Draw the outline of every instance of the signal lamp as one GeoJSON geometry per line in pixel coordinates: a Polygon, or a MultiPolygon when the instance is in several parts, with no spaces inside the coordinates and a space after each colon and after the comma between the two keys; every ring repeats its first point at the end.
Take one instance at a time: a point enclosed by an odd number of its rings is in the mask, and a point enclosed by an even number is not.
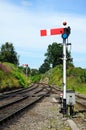
{"type": "Polygon", "coordinates": [[[70,27],[66,28],[64,28],[64,33],[62,34],[62,38],[65,39],[67,39],[70,33],[70,27]]]}

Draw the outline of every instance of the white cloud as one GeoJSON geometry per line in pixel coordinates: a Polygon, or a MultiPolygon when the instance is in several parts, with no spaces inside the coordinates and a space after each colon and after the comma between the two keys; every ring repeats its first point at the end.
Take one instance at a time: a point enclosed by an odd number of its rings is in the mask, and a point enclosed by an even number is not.
{"type": "Polygon", "coordinates": [[[21,3],[21,5],[26,6],[31,6],[32,4],[30,1],[26,0],[22,0],[21,3]]]}
{"type": "MultiPolygon", "coordinates": [[[[39,61],[40,59],[40,57],[38,56],[44,55],[43,52],[45,53],[47,46],[55,41],[56,42],[62,42],[62,40],[61,36],[40,37],[40,29],[44,29],[53,28],[63,27],[62,23],[65,19],[68,23],[68,24],[71,28],[71,34],[69,37],[69,42],[71,42],[73,47],[72,46],[72,51],[75,52],[77,52],[86,53],[86,45],[85,41],[86,27],[85,25],[86,21],[86,17],[78,16],[72,14],[62,13],[58,13],[52,12],[49,13],[37,12],[26,10],[24,9],[26,8],[19,7],[15,5],[10,4],[5,2],[0,2],[0,39],[0,43],[10,42],[14,43],[15,46],[19,52],[21,56],[21,57],[28,56],[35,58],[39,57],[39,61]],[[25,50],[28,50],[30,51],[30,53],[27,51],[25,54],[25,50]],[[39,51],[38,55],[36,55],[37,53],[37,51],[39,51]],[[30,50],[35,50],[31,52],[30,50]]],[[[29,2],[25,0],[22,0],[22,5],[27,6],[31,6],[31,3],[27,3],[29,2]]]]}

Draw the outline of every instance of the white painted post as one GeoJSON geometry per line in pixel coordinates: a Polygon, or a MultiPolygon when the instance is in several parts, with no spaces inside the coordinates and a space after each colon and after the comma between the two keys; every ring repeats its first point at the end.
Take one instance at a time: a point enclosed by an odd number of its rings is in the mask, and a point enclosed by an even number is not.
{"type": "Polygon", "coordinates": [[[66,99],[66,39],[63,39],[63,99],[66,99]]]}
{"type": "Polygon", "coordinates": [[[63,39],[63,114],[66,114],[66,110],[67,112],[66,107],[66,39],[63,39]]]}

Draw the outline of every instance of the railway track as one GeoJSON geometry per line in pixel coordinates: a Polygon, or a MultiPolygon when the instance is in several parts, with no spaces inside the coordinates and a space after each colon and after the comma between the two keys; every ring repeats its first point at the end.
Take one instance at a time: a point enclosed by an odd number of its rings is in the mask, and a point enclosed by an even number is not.
{"type": "MultiPolygon", "coordinates": [[[[15,115],[19,113],[23,110],[32,105],[33,104],[34,104],[45,96],[47,96],[51,93],[59,94],[61,90],[54,86],[49,86],[48,84],[40,83],[36,83],[38,84],[33,84],[29,87],[26,89],[21,88],[21,89],[16,90],[8,92],[2,93],[0,93],[0,125],[4,123],[4,122],[8,120],[15,115]]],[[[79,106],[79,110],[83,110],[82,109],[86,111],[86,97],[84,96],[83,96],[76,94],[76,105],[77,103],[80,107],[79,106]]]]}
{"type": "Polygon", "coordinates": [[[50,87],[48,85],[40,84],[34,84],[30,86],[30,88],[25,89],[21,89],[17,91],[13,92],[14,91],[7,93],[1,94],[0,97],[0,125],[4,122],[11,118],[12,117],[16,114],[20,112],[26,108],[30,106],[35,103],[41,99],[46,95],[49,94],[50,90],[50,87]]]}
{"type": "Polygon", "coordinates": [[[83,96],[79,94],[76,94],[76,102],[79,107],[79,109],[85,109],[86,111],[86,95],[83,95],[83,96]]]}
{"type": "Polygon", "coordinates": [[[86,113],[86,95],[83,95],[83,96],[79,94],[76,94],[76,103],[78,107],[79,110],[84,110],[86,113]]]}

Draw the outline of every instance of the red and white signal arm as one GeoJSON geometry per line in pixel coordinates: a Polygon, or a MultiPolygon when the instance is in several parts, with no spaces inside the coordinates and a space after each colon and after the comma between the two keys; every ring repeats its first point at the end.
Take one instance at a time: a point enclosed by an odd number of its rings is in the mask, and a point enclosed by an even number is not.
{"type": "Polygon", "coordinates": [[[22,64],[23,68],[24,67],[28,66],[28,64],[22,64]]]}
{"type": "Polygon", "coordinates": [[[64,34],[64,28],[57,28],[53,29],[50,29],[40,30],[40,36],[44,36],[53,35],[64,34]]]}

